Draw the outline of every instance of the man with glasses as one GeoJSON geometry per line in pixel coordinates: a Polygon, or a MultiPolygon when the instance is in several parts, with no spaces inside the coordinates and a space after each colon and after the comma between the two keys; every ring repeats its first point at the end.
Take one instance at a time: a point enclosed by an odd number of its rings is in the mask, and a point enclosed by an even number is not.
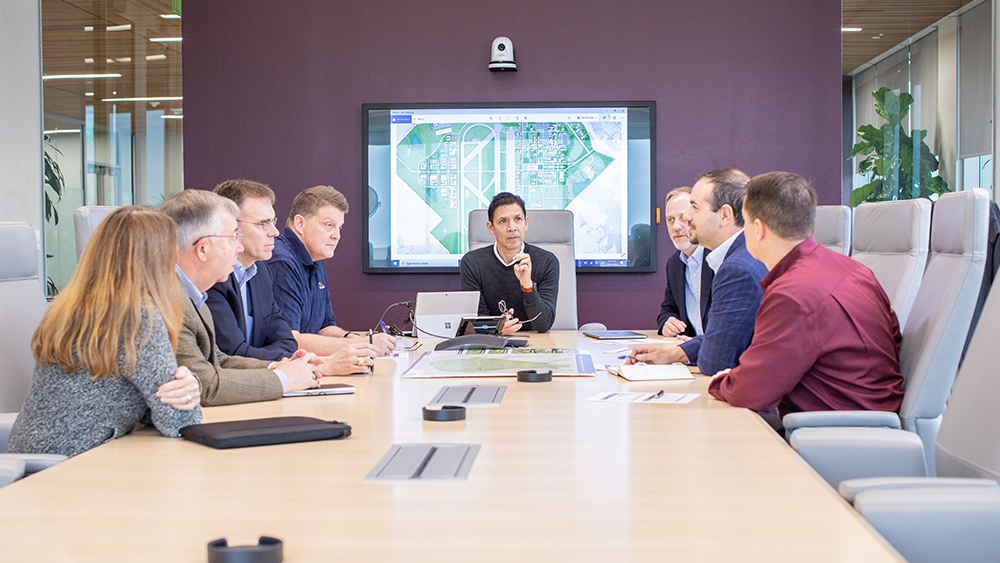
{"type": "Polygon", "coordinates": [[[202,405],[211,406],[279,399],[285,392],[318,387],[319,359],[303,351],[296,351],[290,358],[275,362],[225,354],[217,348],[212,314],[206,305],[206,291],[218,282],[226,280],[233,271],[237,255],[243,251],[243,234],[239,232],[237,220],[239,209],[232,201],[207,191],[185,190],[167,199],[160,210],[176,222],[178,243],[177,273],[186,295],[183,323],[176,347],[177,364],[188,368],[200,380],[202,405]]]}
{"type": "MultiPolygon", "coordinates": [[[[371,340],[381,356],[395,349],[396,339],[385,332],[362,335],[348,331],[337,325],[333,309],[326,271],[323,261],[332,257],[339,242],[345,215],[348,210],[347,200],[339,191],[329,186],[315,186],[300,193],[294,198],[284,231],[275,238],[273,256],[267,261],[274,283],[274,297],[300,348],[322,356],[334,354],[346,347],[371,340]]],[[[359,367],[371,363],[360,359],[356,362],[359,367]]]]}
{"type": "MultiPolygon", "coordinates": [[[[227,180],[213,189],[215,193],[236,203],[240,210],[239,229],[243,236],[243,250],[238,255],[234,270],[225,281],[216,283],[208,291],[207,304],[212,313],[218,347],[226,354],[276,361],[291,356],[299,347],[275,300],[272,277],[267,266],[262,262],[271,258],[275,239],[278,235],[273,204],[275,200],[274,193],[267,185],[248,180],[227,180]]],[[[332,354],[322,357],[322,375],[347,375],[366,372],[379,350],[365,339],[350,339],[350,343],[332,354]]]]}

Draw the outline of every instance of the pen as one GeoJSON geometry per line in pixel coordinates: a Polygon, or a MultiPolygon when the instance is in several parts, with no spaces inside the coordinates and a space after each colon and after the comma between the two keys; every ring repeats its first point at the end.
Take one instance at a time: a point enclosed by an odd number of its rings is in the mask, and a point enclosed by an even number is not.
{"type": "MultiPolygon", "coordinates": [[[[373,330],[369,329],[368,333],[369,339],[369,343],[373,345],[373,330]]],[[[373,366],[369,366],[369,373],[373,373],[373,370],[374,366],[372,365],[373,366]]]]}
{"type": "Polygon", "coordinates": [[[635,361],[639,361],[637,357],[632,355],[625,355],[621,356],[616,357],[621,360],[624,359],[630,359],[635,361]]]}
{"type": "Polygon", "coordinates": [[[647,398],[642,401],[646,402],[662,397],[665,391],[661,390],[658,393],[654,394],[647,398]]]}
{"type": "Polygon", "coordinates": [[[388,330],[386,324],[385,325],[384,321],[380,320],[379,324],[382,331],[382,332],[387,333],[388,333],[388,330]]]}

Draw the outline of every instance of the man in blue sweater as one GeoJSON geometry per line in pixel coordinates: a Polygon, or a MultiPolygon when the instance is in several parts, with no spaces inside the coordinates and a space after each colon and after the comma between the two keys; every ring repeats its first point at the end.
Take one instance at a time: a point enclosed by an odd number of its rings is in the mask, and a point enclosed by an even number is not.
{"type": "Polygon", "coordinates": [[[748,176],[737,169],[719,169],[702,174],[692,189],[691,206],[685,215],[690,225],[690,241],[702,245],[709,251],[705,258],[706,265],[714,271],[711,293],[711,313],[702,335],[683,340],[679,345],[659,346],[650,344],[636,347],[632,354],[639,361],[658,364],[682,362],[696,364],[703,374],[713,374],[738,365],[740,356],[749,344],[754,330],[755,315],[762,299],[761,281],[767,273],[767,268],[747,252],[743,228],[744,223],[742,208],[748,176]]]}
{"type": "Polygon", "coordinates": [[[523,200],[515,194],[501,192],[494,197],[488,209],[487,229],[497,238],[494,245],[466,253],[461,262],[461,290],[480,292],[479,315],[484,316],[508,316],[503,329],[503,334],[511,334],[521,329],[547,332],[554,322],[559,284],[559,261],[552,253],[523,241],[529,222],[523,200]]]}

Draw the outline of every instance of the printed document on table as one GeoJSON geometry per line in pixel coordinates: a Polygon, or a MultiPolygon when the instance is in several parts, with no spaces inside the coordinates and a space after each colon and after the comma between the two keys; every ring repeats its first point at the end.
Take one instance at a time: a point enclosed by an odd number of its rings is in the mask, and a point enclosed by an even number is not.
{"type": "Polygon", "coordinates": [[[653,403],[686,404],[692,401],[700,395],[698,394],[656,393],[603,392],[590,398],[586,401],[601,402],[634,403],[653,403]]]}

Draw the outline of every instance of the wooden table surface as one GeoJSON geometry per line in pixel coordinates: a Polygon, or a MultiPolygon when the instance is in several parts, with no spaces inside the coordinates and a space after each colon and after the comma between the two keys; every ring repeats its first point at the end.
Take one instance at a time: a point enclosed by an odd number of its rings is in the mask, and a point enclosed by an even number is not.
{"type": "MultiPolygon", "coordinates": [[[[901,561],[897,554],[753,413],[712,399],[705,392],[709,378],[700,375],[693,381],[629,383],[600,371],[596,377],[556,378],[552,383],[518,383],[515,378],[402,380],[400,376],[412,357],[378,360],[374,376],[325,379],[357,385],[356,395],[311,397],[205,409],[205,422],[298,414],[350,423],[354,435],[344,440],[219,451],[143,429],[0,490],[0,561],[206,561],[206,542],[224,536],[234,545],[256,544],[259,534],[284,539],[285,561],[769,561],[901,561]],[[483,445],[466,481],[379,483],[362,481],[394,443],[462,443],[483,445]],[[501,407],[469,408],[466,422],[423,422],[420,410],[444,384],[507,384],[501,407]],[[659,391],[702,393],[685,405],[649,405],[585,402],[601,391],[659,391]]],[[[576,332],[531,335],[532,346],[610,350],[624,345],[594,342],[576,332]]],[[[428,341],[414,354],[427,351],[435,341],[428,341]]]]}

